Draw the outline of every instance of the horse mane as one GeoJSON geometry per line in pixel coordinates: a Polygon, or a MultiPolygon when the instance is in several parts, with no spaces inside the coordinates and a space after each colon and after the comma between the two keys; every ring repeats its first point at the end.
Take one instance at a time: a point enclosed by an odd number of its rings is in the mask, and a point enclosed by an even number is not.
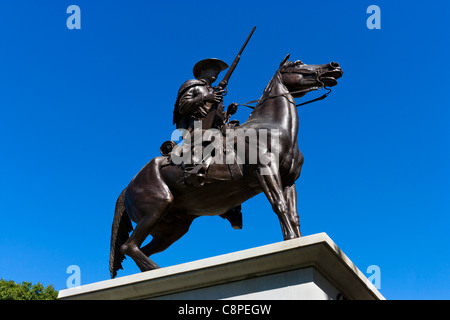
{"type": "MultiPolygon", "coordinates": [[[[275,74],[270,80],[266,86],[260,98],[259,99],[260,101],[255,107],[264,101],[264,97],[265,98],[269,95],[272,90],[274,83],[274,79],[278,79],[281,80],[280,78],[281,76],[280,69],[278,69],[275,74]]],[[[281,84],[281,81],[280,82],[281,84]]]]}
{"type": "Polygon", "coordinates": [[[268,96],[272,90],[274,84],[274,80],[278,80],[279,83],[284,87],[287,92],[288,90],[284,84],[281,80],[281,70],[291,67],[294,63],[290,61],[286,61],[283,65],[280,65],[280,67],[276,72],[275,74],[270,80],[266,86],[260,98],[258,99],[260,100],[255,107],[255,108],[265,101],[268,96]]]}

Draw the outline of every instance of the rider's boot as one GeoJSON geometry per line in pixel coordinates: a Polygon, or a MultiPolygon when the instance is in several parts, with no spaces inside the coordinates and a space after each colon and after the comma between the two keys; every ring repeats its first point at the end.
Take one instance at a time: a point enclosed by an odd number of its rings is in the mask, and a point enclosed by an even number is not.
{"type": "Polygon", "coordinates": [[[233,228],[236,229],[242,229],[243,225],[242,214],[241,209],[241,205],[238,206],[232,209],[221,215],[219,216],[221,217],[228,220],[233,228]]]}

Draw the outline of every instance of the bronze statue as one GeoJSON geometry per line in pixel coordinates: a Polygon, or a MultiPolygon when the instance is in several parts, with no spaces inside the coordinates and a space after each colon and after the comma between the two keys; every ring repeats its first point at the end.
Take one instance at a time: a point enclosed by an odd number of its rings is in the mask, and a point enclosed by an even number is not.
{"type": "MultiPolygon", "coordinates": [[[[334,86],[342,75],[342,70],[336,62],[320,65],[307,65],[300,61],[290,62],[288,54],[283,60],[264,91],[248,120],[238,127],[244,133],[258,130],[268,132],[270,142],[274,137],[279,142],[275,144],[262,140],[261,136],[257,137],[257,143],[253,144],[245,140],[245,161],[231,163],[211,163],[206,172],[204,184],[196,185],[186,183],[184,177],[186,173],[184,164],[175,164],[170,159],[170,154],[155,158],[142,168],[120,195],[117,201],[112,228],[110,262],[109,266],[111,277],[115,277],[125,256],[131,257],[142,271],[152,270],[159,267],[148,256],[163,251],[185,234],[195,218],[204,215],[221,215],[237,208],[244,202],[263,191],[279,219],[284,240],[296,238],[301,236],[296,203],[296,193],[295,182],[299,177],[304,158],[298,147],[297,136],[299,124],[295,98],[304,96],[307,92],[321,88],[334,86]],[[252,150],[273,160],[270,155],[277,155],[277,161],[266,162],[263,156],[255,162],[249,160],[248,156],[252,150]],[[151,234],[153,241],[141,248],[142,243],[151,234]],[[137,225],[133,231],[131,221],[137,225]]],[[[190,118],[195,112],[186,112],[183,119],[183,112],[173,118],[178,126],[189,129],[190,118]]],[[[209,102],[221,103],[220,93],[208,96],[209,102]]]]}

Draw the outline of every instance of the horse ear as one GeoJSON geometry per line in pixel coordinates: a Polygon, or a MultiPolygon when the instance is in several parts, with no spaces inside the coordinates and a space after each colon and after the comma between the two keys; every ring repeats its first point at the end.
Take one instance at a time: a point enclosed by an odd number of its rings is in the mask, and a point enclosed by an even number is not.
{"type": "Polygon", "coordinates": [[[284,58],[280,64],[280,68],[287,62],[290,56],[290,54],[287,54],[285,58],[284,58]]]}

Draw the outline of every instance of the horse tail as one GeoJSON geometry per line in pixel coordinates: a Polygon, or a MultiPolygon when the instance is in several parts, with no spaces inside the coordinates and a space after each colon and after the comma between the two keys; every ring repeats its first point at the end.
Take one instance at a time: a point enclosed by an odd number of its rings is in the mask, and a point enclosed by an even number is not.
{"type": "Polygon", "coordinates": [[[133,230],[132,224],[130,219],[127,213],[125,205],[125,201],[126,187],[121,193],[117,200],[115,208],[115,213],[112,225],[111,238],[110,256],[109,263],[109,268],[112,279],[117,275],[117,271],[122,268],[122,261],[125,259],[125,255],[120,251],[121,246],[128,240],[129,236],[129,232],[133,230]]]}

